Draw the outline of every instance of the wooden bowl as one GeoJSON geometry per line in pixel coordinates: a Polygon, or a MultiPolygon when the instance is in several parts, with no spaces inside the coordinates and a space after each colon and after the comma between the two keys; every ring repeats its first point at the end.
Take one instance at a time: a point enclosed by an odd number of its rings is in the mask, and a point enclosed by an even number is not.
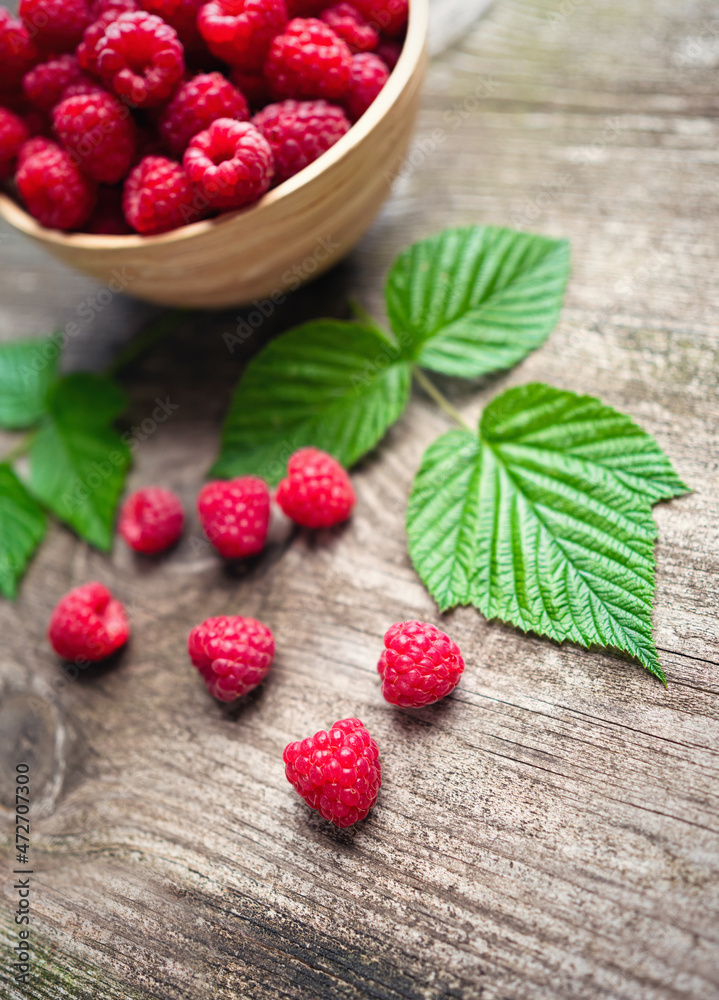
{"type": "Polygon", "coordinates": [[[155,237],[70,234],[44,228],[9,197],[0,193],[0,215],[11,225],[36,241],[61,261],[104,282],[120,281],[128,294],[162,305],[207,308],[243,305],[291,291],[335,265],[360,239],[389,193],[392,179],[403,161],[414,127],[424,72],[429,0],[411,0],[408,32],[400,59],[380,95],[347,134],[310,166],[269,192],[253,206],[155,237]]]}

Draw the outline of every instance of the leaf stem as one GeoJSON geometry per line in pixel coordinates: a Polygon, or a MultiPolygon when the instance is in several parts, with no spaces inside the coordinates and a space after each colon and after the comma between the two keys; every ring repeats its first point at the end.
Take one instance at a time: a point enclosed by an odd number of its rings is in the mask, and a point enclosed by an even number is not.
{"type": "Polygon", "coordinates": [[[463,428],[471,432],[471,428],[467,423],[459,412],[446,398],[427,377],[423,371],[415,365],[412,368],[412,373],[416,381],[441,409],[453,420],[463,428]]]}
{"type": "Polygon", "coordinates": [[[0,459],[3,463],[10,464],[27,452],[35,434],[34,429],[24,434],[10,450],[3,456],[0,459]]]}

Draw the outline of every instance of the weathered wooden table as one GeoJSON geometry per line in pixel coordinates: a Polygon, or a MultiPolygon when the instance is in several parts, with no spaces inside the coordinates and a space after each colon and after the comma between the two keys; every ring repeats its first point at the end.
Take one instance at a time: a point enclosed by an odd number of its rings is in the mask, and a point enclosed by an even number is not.
{"type": "MultiPolygon", "coordinates": [[[[177,551],[155,565],[136,559],[120,544],[107,560],[57,526],[32,567],[16,605],[0,605],[3,774],[0,799],[8,806],[18,747],[34,766],[33,982],[19,993],[8,975],[14,898],[7,868],[2,880],[3,997],[313,1000],[341,998],[707,998],[719,996],[719,721],[717,390],[719,367],[717,220],[719,216],[719,23],[710,0],[499,0],[459,45],[435,59],[427,86],[414,159],[384,212],[352,259],[278,310],[251,344],[319,312],[344,316],[348,294],[380,310],[383,271],[402,244],[445,225],[489,222],[569,236],[575,265],[563,319],[549,342],[511,373],[470,388],[445,387],[469,419],[502,387],[536,379],[595,395],[631,414],[657,437],[694,493],[655,510],[660,531],[655,636],[669,680],[668,691],[636,666],[606,653],[554,645],[463,610],[445,619],[469,660],[463,683],[448,701],[414,714],[393,710],[380,698],[375,666],[383,632],[391,621],[437,615],[408,562],[402,524],[408,487],[423,449],[447,424],[420,393],[382,447],[356,471],[359,506],[350,526],[327,539],[275,538],[266,557],[244,572],[227,572],[198,542],[195,522],[177,551]],[[337,833],[308,811],[283,778],[283,744],[352,713],[366,720],[384,751],[385,779],[378,807],[360,830],[337,833]],[[58,687],[58,665],[43,636],[50,610],[63,591],[92,577],[110,582],[133,613],[134,639],[119,663],[58,687]],[[213,704],[186,658],[188,626],[223,611],[254,614],[274,628],[280,651],[270,679],[238,710],[213,704]]],[[[130,484],[164,482],[191,504],[216,447],[221,418],[244,359],[223,342],[236,315],[195,315],[125,372],[133,425],[141,426],[162,398],[178,408],[143,436],[130,484]]],[[[44,332],[79,317],[82,329],[65,353],[66,368],[99,368],[147,319],[152,310],[123,297],[92,304],[98,286],[65,271],[8,232],[1,232],[0,333],[5,339],[44,332]]]]}

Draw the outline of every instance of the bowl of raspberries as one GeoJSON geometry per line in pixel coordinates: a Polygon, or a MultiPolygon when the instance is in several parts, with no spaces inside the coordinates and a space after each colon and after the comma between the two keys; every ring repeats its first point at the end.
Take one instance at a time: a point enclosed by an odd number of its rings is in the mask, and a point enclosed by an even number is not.
{"type": "Polygon", "coordinates": [[[161,304],[192,307],[225,307],[281,295],[337,264],[370,225],[402,163],[413,131],[423,74],[428,0],[20,0],[17,15],[0,6],[0,215],[66,263],[111,284],[120,274],[127,293],[161,304]]]}

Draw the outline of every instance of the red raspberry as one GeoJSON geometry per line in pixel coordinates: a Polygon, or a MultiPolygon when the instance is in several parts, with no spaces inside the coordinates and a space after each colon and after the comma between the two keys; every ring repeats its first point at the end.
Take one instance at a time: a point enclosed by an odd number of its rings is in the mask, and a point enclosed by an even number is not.
{"type": "Polygon", "coordinates": [[[65,88],[62,98],[64,100],[71,97],[95,95],[108,93],[97,80],[83,74],[65,88]]]}
{"type": "Polygon", "coordinates": [[[111,655],[128,641],[130,630],[124,608],[105,586],[97,582],[91,582],[73,589],[60,600],[53,611],[48,628],[48,640],[57,654],[67,660],[97,662],[111,655]]]}
{"type": "Polygon", "coordinates": [[[316,19],[295,18],[286,25],[283,33],[275,38],[271,45],[265,62],[264,71],[274,93],[280,97],[337,99],[343,96],[349,83],[352,60],[352,55],[346,43],[327,25],[316,19]]]}
{"type": "Polygon", "coordinates": [[[260,73],[246,73],[238,67],[232,67],[230,77],[238,90],[242,93],[253,108],[262,108],[270,99],[269,86],[264,76],[260,73]]]}
{"type": "Polygon", "coordinates": [[[207,538],[223,557],[231,559],[242,558],[258,554],[265,546],[270,514],[270,497],[267,485],[261,478],[246,476],[227,481],[219,480],[207,483],[200,492],[197,499],[197,507],[200,521],[207,538]]]}
{"type": "Polygon", "coordinates": [[[0,88],[5,89],[12,89],[20,84],[23,77],[39,59],[40,55],[25,26],[21,20],[14,17],[7,9],[0,7],[0,88]]]}
{"type": "Polygon", "coordinates": [[[94,0],[90,5],[92,17],[96,20],[103,16],[107,11],[114,11],[118,14],[125,12],[133,12],[141,9],[139,0],[94,0]]]}
{"type": "Polygon", "coordinates": [[[381,767],[377,744],[359,719],[351,718],[337,721],[328,732],[320,731],[312,737],[288,744],[283,753],[286,777],[311,808],[318,810],[322,817],[340,827],[348,827],[365,818],[375,803],[381,783],[381,767]]]}
{"type": "Polygon", "coordinates": [[[350,479],[344,468],[330,455],[316,448],[307,447],[299,450],[292,455],[288,463],[288,476],[279,483],[276,493],[276,501],[286,515],[298,524],[310,528],[327,528],[347,520],[352,512],[356,499],[350,479]]]}
{"type": "Polygon", "coordinates": [[[86,0],[19,0],[19,14],[31,37],[35,38],[42,49],[53,53],[65,52],[75,48],[81,40],[85,28],[90,24],[92,16],[86,0]]]}
{"type": "Polygon", "coordinates": [[[14,171],[20,150],[29,138],[30,134],[24,121],[12,112],[0,106],[0,179],[11,177],[14,171]]]}
{"type": "Polygon", "coordinates": [[[103,39],[97,44],[97,64],[100,75],[118,96],[134,106],[147,107],[159,105],[170,97],[185,71],[183,48],[174,29],[157,16],[141,11],[122,14],[107,26],[103,39]]]}
{"type": "Polygon", "coordinates": [[[183,163],[186,173],[196,188],[204,194],[213,210],[222,210],[238,208],[256,200],[269,189],[274,173],[274,165],[272,151],[267,141],[252,124],[221,117],[207,129],[193,138],[184,154],[183,163]]]}
{"type": "Polygon", "coordinates": [[[459,649],[455,642],[433,625],[417,621],[399,622],[390,627],[384,637],[385,648],[382,653],[378,665],[378,671],[382,678],[382,694],[389,703],[403,707],[422,707],[433,703],[443,698],[455,688],[464,669],[464,662],[459,649]]]}
{"type": "Polygon", "coordinates": [[[350,123],[342,109],[323,100],[299,102],[290,99],[280,103],[269,105],[255,115],[252,122],[266,138],[272,149],[275,165],[275,183],[280,183],[297,173],[337,142],[350,129],[350,123]]]}
{"type": "Polygon", "coordinates": [[[70,54],[65,54],[38,65],[28,72],[23,79],[23,91],[28,100],[38,109],[45,112],[49,111],[62,100],[66,88],[82,76],[82,72],[76,57],[70,54]]]}
{"type": "Polygon", "coordinates": [[[349,116],[353,121],[357,121],[373,102],[389,78],[389,71],[381,59],[373,53],[361,53],[353,57],[349,86],[343,101],[349,116]]]}
{"type": "Polygon", "coordinates": [[[197,26],[198,13],[205,0],[142,0],[142,5],[145,10],[160,17],[175,29],[185,49],[196,50],[202,47],[203,41],[197,26]]]}
{"type": "Polygon", "coordinates": [[[148,155],[130,173],[125,183],[123,197],[123,209],[128,223],[141,235],[155,235],[175,229],[202,218],[202,212],[195,204],[195,193],[189,180],[182,167],[175,162],[164,157],[148,155]]]}
{"type": "Polygon", "coordinates": [[[100,187],[97,207],[82,231],[96,235],[130,235],[135,231],[130,227],[125,218],[122,206],[122,189],[120,186],[100,187]]]}
{"type": "Polygon", "coordinates": [[[70,97],[62,101],[53,111],[53,122],[55,131],[64,146],[72,154],[84,173],[97,182],[111,184],[118,182],[127,175],[135,153],[136,143],[135,123],[128,108],[109,93],[99,91],[85,95],[70,97]]]}
{"type": "Polygon", "coordinates": [[[125,502],[120,512],[119,531],[126,543],[135,551],[146,554],[155,554],[168,548],[177,542],[182,532],[184,520],[184,514],[181,502],[173,492],[160,487],[148,487],[135,492],[125,502]]]}
{"type": "Polygon", "coordinates": [[[211,695],[222,701],[229,702],[248,693],[260,684],[268,674],[275,652],[274,638],[269,628],[255,619],[237,616],[223,616],[208,619],[191,630],[188,640],[188,651],[192,662],[202,675],[211,695]]]}
{"type": "Polygon", "coordinates": [[[48,144],[46,148],[24,158],[17,172],[16,179],[18,190],[29,212],[45,227],[63,230],[79,229],[89,218],[95,206],[97,195],[96,185],[81,173],[68,152],[53,144],[48,144]]]}
{"type": "Polygon", "coordinates": [[[402,51],[402,44],[392,39],[386,38],[381,38],[379,43],[376,48],[376,53],[382,60],[385,64],[390,72],[394,69],[398,61],[402,51]]]}
{"type": "Polygon", "coordinates": [[[346,42],[352,52],[369,51],[375,49],[379,42],[379,34],[376,28],[365,22],[361,13],[351,3],[341,2],[324,10],[320,15],[320,19],[330,26],[340,38],[346,42]]]}
{"type": "Polygon", "coordinates": [[[77,48],[76,54],[80,65],[87,73],[99,76],[100,74],[97,62],[100,44],[104,40],[106,28],[123,13],[128,12],[116,7],[110,7],[101,13],[97,18],[84,32],[83,39],[77,48]]]}
{"type": "Polygon", "coordinates": [[[244,121],[249,120],[249,109],[244,96],[219,71],[196,76],[182,85],[162,113],[159,122],[159,131],[171,152],[181,155],[193,137],[207,128],[219,117],[244,121]]]}
{"type": "Polygon", "coordinates": [[[393,38],[400,37],[406,28],[408,18],[409,0],[354,0],[355,5],[360,11],[368,22],[377,28],[383,33],[393,38]]]}
{"type": "Polygon", "coordinates": [[[29,139],[23,144],[18,153],[17,162],[19,168],[27,159],[36,154],[50,149],[55,150],[59,148],[55,142],[43,136],[37,136],[29,139]]]}
{"type": "Polygon", "coordinates": [[[201,7],[198,17],[198,29],[212,53],[232,66],[238,66],[244,71],[256,71],[261,69],[271,41],[283,28],[287,20],[287,12],[284,0],[212,0],[201,7]]]}

